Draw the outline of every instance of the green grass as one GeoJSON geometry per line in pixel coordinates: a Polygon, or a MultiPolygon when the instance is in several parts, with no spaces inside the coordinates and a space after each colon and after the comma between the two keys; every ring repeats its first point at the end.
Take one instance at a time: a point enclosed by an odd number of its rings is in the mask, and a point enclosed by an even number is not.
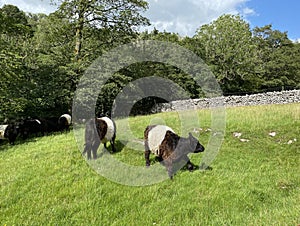
{"type": "MultiPolygon", "coordinates": [[[[73,133],[61,134],[34,139],[24,143],[19,141],[14,147],[4,143],[0,147],[0,225],[296,225],[300,224],[300,104],[232,108],[226,110],[227,117],[225,139],[218,155],[211,165],[212,169],[202,172],[198,170],[192,173],[181,169],[175,176],[173,181],[168,180],[149,186],[134,187],[115,183],[97,174],[80,155],[73,133]],[[249,142],[242,142],[233,136],[233,132],[242,132],[241,138],[249,139],[249,142]],[[267,134],[276,131],[276,136],[272,137],[267,134]],[[291,144],[287,144],[289,140],[298,139],[291,144]]],[[[137,139],[142,139],[145,126],[150,122],[163,120],[178,132],[180,128],[177,113],[165,113],[149,116],[136,117],[129,120],[130,128],[137,139]]],[[[131,165],[144,166],[145,162],[143,152],[124,147],[118,141],[118,148],[122,150],[113,155],[116,159],[131,165]]],[[[210,127],[210,111],[204,110],[198,112],[202,129],[210,127]]],[[[210,132],[202,131],[200,137],[202,144],[206,145],[210,137],[210,132]]],[[[190,154],[191,161],[198,164],[204,154],[190,154]]],[[[117,140],[122,138],[122,131],[118,130],[117,140]]],[[[122,125],[123,121],[119,120],[118,125],[122,125]]]]}

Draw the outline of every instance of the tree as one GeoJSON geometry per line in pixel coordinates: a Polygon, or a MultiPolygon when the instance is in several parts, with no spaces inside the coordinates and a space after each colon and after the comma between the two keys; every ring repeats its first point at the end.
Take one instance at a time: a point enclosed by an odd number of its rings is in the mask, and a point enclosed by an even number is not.
{"type": "Polygon", "coordinates": [[[198,56],[203,60],[205,59],[205,49],[204,44],[197,39],[198,38],[190,37],[184,37],[180,42],[179,44],[188,49],[194,53],[198,56]]]}
{"type": "Polygon", "coordinates": [[[23,11],[19,10],[19,8],[13,5],[4,5],[0,10],[0,14],[1,14],[0,18],[1,26],[0,24],[1,32],[2,34],[6,34],[12,36],[25,36],[29,34],[31,34],[31,29],[29,25],[25,14],[23,11]]]}
{"type": "Polygon", "coordinates": [[[200,42],[204,47],[205,51],[204,60],[211,68],[222,88],[224,93],[241,92],[247,92],[256,91],[260,82],[256,76],[258,68],[255,66],[259,64],[256,51],[257,47],[253,41],[249,24],[242,20],[240,16],[236,15],[223,15],[208,25],[204,25],[198,29],[194,38],[200,42]]]}
{"type": "Polygon", "coordinates": [[[84,27],[93,27],[99,29],[108,29],[113,32],[118,32],[122,34],[134,33],[136,27],[142,25],[148,25],[149,21],[145,17],[141,16],[139,12],[146,9],[148,4],[142,0],[72,0],[66,0],[62,2],[59,10],[65,17],[72,20],[75,25],[76,32],[75,35],[75,48],[74,60],[78,62],[82,57],[83,39],[87,37],[84,34],[84,27]]]}
{"type": "Polygon", "coordinates": [[[300,67],[299,60],[300,60],[299,51],[296,44],[289,40],[286,32],[281,32],[278,30],[273,30],[271,25],[266,25],[266,26],[254,28],[253,33],[254,39],[258,46],[259,56],[262,62],[262,72],[261,79],[262,77],[261,89],[281,89],[285,87],[290,88],[296,88],[299,84],[300,71],[300,67]]]}
{"type": "Polygon", "coordinates": [[[26,62],[29,72],[28,84],[31,84],[32,91],[28,93],[30,100],[31,100],[26,111],[28,115],[50,115],[48,116],[58,115],[69,111],[74,88],[72,87],[77,81],[77,77],[73,76],[69,67],[73,54],[73,44],[74,26],[66,19],[60,17],[56,12],[48,16],[40,14],[41,15],[31,15],[29,20],[33,25],[35,32],[33,37],[30,42],[31,51],[30,55],[26,58],[26,62]]]}
{"type": "Polygon", "coordinates": [[[24,111],[24,107],[28,104],[28,100],[24,96],[27,92],[27,84],[26,80],[27,70],[25,59],[29,53],[27,40],[32,36],[32,31],[24,12],[20,11],[16,6],[10,5],[4,5],[0,10],[0,69],[1,67],[0,76],[0,90],[1,94],[0,101],[0,120],[16,116],[24,111]]]}
{"type": "Polygon", "coordinates": [[[141,25],[148,25],[149,21],[145,17],[141,16],[140,11],[147,9],[148,3],[142,0],[64,0],[56,13],[59,17],[64,18],[72,24],[73,28],[73,47],[71,60],[65,67],[67,73],[66,77],[70,78],[71,87],[71,91],[74,92],[80,77],[90,64],[98,57],[106,51],[118,45],[131,41],[137,34],[136,28],[141,25]]]}

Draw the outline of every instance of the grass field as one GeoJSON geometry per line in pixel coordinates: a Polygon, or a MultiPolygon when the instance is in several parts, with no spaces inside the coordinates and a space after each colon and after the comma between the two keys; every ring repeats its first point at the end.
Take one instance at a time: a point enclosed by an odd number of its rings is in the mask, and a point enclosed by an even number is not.
{"type": "MultiPolygon", "coordinates": [[[[300,225],[300,103],[290,105],[282,105],[230,108],[226,110],[226,131],[225,138],[219,153],[211,165],[212,170],[189,172],[185,169],[178,171],[173,180],[167,180],[153,185],[136,187],[115,183],[96,173],[82,157],[74,138],[73,132],[37,138],[24,142],[19,141],[15,146],[0,144],[0,225],[143,225],[300,225]],[[234,131],[242,133],[241,138],[249,142],[241,142],[239,138],[233,136],[234,131]],[[269,132],[276,132],[276,136],[270,136],[269,132]]],[[[161,118],[178,132],[179,126],[176,113],[165,113],[149,116],[130,118],[130,128],[137,137],[142,138],[145,125],[157,118],[161,118]]],[[[143,152],[133,150],[118,143],[118,152],[113,155],[116,159],[129,164],[141,166],[145,164],[143,152]]],[[[207,109],[198,112],[203,129],[210,128],[210,113],[207,109]]],[[[200,137],[201,143],[206,145],[211,135],[209,131],[202,130],[200,137]]],[[[192,162],[199,164],[204,154],[190,154],[192,162]]]]}

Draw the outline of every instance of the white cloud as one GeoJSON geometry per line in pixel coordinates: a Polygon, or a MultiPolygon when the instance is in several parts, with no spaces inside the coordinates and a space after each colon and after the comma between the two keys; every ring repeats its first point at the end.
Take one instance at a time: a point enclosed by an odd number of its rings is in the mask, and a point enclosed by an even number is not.
{"type": "Polygon", "coordinates": [[[294,43],[300,43],[300,38],[296,39],[292,39],[290,40],[294,43]]]}
{"type": "Polygon", "coordinates": [[[0,0],[0,7],[1,7],[6,4],[9,4],[17,6],[20,10],[27,12],[36,13],[43,13],[48,14],[56,10],[57,7],[53,5],[50,5],[50,0],[0,0]]]}
{"type": "Polygon", "coordinates": [[[246,16],[251,15],[249,16],[253,15],[257,15],[257,14],[253,9],[246,7],[247,8],[243,8],[242,14],[246,16]]]}
{"type": "MultiPolygon", "coordinates": [[[[148,29],[152,30],[154,27],[161,31],[167,30],[166,31],[178,33],[183,36],[193,36],[198,28],[204,24],[207,24],[224,14],[237,14],[239,13],[245,17],[256,14],[253,9],[246,7],[246,2],[251,0],[147,0],[149,3],[149,9],[143,15],[150,19],[152,25],[148,29]]],[[[0,8],[5,4],[12,4],[17,6],[22,10],[26,12],[39,13],[44,13],[48,14],[56,10],[57,6],[50,5],[50,0],[0,0],[0,8]]]]}
{"type": "Polygon", "coordinates": [[[203,24],[207,24],[216,19],[220,16],[224,14],[240,14],[244,16],[251,15],[255,14],[254,10],[249,8],[244,5],[249,0],[149,0],[149,10],[145,14],[146,17],[149,18],[152,24],[151,29],[154,27],[161,31],[165,30],[167,31],[179,33],[180,35],[187,36],[193,36],[198,28],[203,24]]]}

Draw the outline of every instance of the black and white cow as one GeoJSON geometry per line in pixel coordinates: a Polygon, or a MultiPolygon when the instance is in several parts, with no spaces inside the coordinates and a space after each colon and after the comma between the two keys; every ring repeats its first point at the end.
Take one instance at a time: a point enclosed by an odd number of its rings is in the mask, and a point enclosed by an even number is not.
{"type": "Polygon", "coordinates": [[[147,167],[150,166],[150,152],[157,156],[158,160],[164,164],[168,172],[169,177],[172,179],[174,172],[173,167],[174,163],[181,161],[185,161],[189,170],[192,171],[194,167],[187,155],[190,153],[194,153],[203,152],[205,148],[201,145],[199,141],[189,133],[189,138],[184,138],[177,135],[170,127],[163,125],[150,125],[145,129],[144,134],[145,155],[146,165],[147,167]]]}
{"type": "Polygon", "coordinates": [[[16,124],[12,123],[10,123],[6,125],[0,125],[0,140],[8,140],[10,144],[12,144],[13,145],[19,133],[19,128],[16,124]]]}
{"type": "Polygon", "coordinates": [[[41,121],[42,120],[37,119],[33,119],[29,118],[29,119],[22,120],[19,122],[20,128],[20,134],[23,139],[26,139],[32,136],[35,136],[44,135],[44,127],[41,121]]]}
{"type": "Polygon", "coordinates": [[[58,120],[58,127],[59,131],[65,131],[63,130],[69,131],[69,128],[72,122],[72,118],[71,115],[67,114],[64,114],[60,116],[58,120]]]}
{"type": "Polygon", "coordinates": [[[101,142],[102,143],[103,143],[105,148],[106,148],[106,144],[109,140],[112,148],[112,152],[116,152],[115,148],[116,128],[114,121],[107,117],[102,117],[100,118],[95,118],[91,119],[86,123],[85,134],[85,145],[84,150],[82,154],[88,153],[87,154],[87,158],[91,160],[91,151],[93,154],[93,158],[96,159],[97,157],[97,150],[101,142]]]}
{"type": "Polygon", "coordinates": [[[27,139],[29,137],[42,135],[42,136],[46,134],[52,134],[50,133],[66,130],[68,130],[71,124],[71,116],[67,114],[65,114],[58,117],[54,116],[50,117],[34,118],[30,118],[22,120],[19,122],[20,126],[20,132],[21,136],[23,139],[27,139]]]}
{"type": "Polygon", "coordinates": [[[47,117],[39,118],[39,120],[41,123],[41,128],[43,132],[44,136],[46,134],[50,134],[54,132],[58,132],[59,130],[58,119],[59,118],[54,116],[52,117],[47,117]]]}

